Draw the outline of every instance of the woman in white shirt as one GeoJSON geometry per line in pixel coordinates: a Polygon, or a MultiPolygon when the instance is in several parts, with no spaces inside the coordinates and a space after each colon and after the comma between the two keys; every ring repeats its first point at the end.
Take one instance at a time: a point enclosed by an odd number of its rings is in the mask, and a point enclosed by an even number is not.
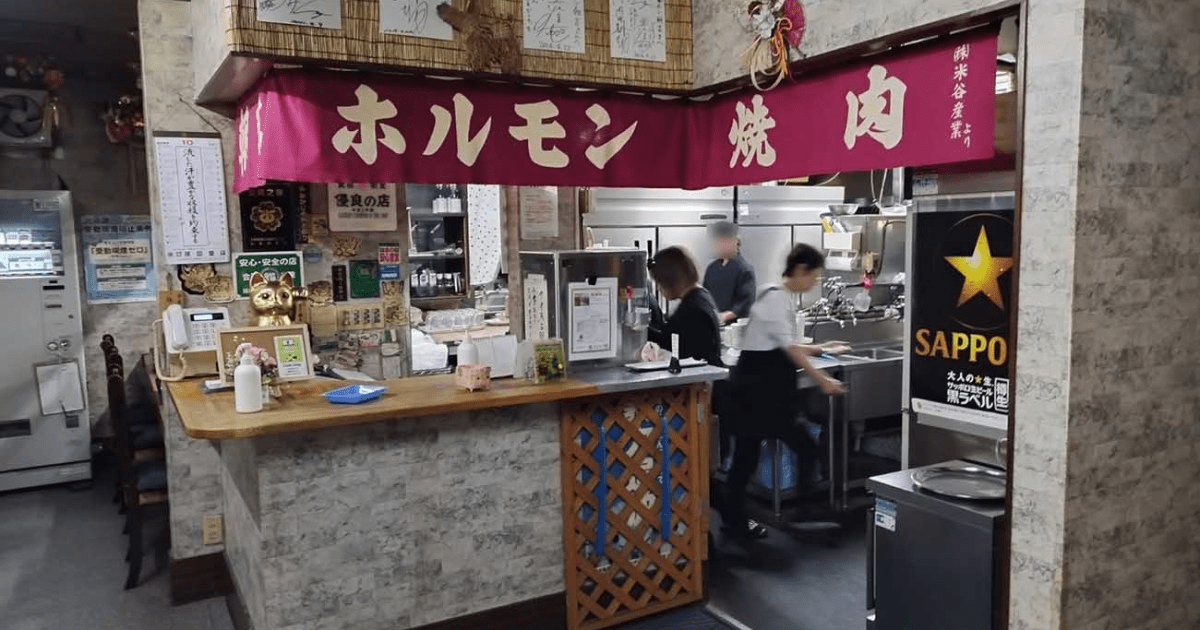
{"type": "Polygon", "coordinates": [[[811,484],[813,466],[817,460],[817,446],[806,430],[795,422],[800,409],[797,369],[803,369],[825,394],[834,395],[844,392],[841,384],[813,366],[809,358],[818,355],[826,348],[801,344],[795,316],[795,296],[811,289],[818,281],[824,267],[824,254],[809,245],[799,243],[788,255],[781,284],[760,291],[758,299],[751,309],[750,320],[744,333],[741,354],[731,376],[735,413],[733,418],[722,417],[723,422],[737,438],[737,447],[726,485],[726,495],[721,508],[725,533],[743,538],[761,537],[762,533],[750,530],[744,504],[746,487],[759,461],[758,443],[763,439],[777,438],[783,441],[797,456],[800,485],[811,484]]]}

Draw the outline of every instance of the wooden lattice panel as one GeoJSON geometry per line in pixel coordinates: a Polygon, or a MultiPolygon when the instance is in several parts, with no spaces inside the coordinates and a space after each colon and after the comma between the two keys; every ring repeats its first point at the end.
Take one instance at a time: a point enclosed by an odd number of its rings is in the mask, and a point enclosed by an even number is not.
{"type": "Polygon", "coordinates": [[[703,595],[703,563],[707,554],[708,506],[707,446],[709,385],[640,391],[562,405],[564,539],[569,627],[574,630],[605,628],[700,600],[703,595]]]}

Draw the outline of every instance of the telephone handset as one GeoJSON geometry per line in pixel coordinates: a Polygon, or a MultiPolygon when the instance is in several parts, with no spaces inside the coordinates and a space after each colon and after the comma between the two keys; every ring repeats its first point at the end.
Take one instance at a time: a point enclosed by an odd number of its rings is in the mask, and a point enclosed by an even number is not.
{"type": "Polygon", "coordinates": [[[178,352],[189,348],[190,344],[186,328],[182,307],[176,303],[169,306],[163,315],[164,333],[166,344],[170,351],[178,352]]]}
{"type": "Polygon", "coordinates": [[[163,314],[163,326],[167,349],[172,352],[216,350],[219,330],[231,327],[227,308],[193,308],[185,309],[178,305],[170,305],[163,314]]]}

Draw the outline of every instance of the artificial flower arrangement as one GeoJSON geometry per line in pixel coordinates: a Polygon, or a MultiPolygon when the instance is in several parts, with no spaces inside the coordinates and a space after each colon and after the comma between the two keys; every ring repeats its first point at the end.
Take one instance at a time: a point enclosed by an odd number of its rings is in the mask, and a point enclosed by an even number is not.
{"type": "Polygon", "coordinates": [[[263,348],[245,341],[237,346],[231,356],[226,362],[226,373],[231,375],[241,361],[242,355],[249,354],[253,362],[260,368],[263,386],[271,385],[278,374],[278,361],[263,348]]]}

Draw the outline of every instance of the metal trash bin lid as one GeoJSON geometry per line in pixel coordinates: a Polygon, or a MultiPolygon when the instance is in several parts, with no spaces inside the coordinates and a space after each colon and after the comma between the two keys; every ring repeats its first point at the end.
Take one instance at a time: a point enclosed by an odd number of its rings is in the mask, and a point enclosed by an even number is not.
{"type": "Polygon", "coordinates": [[[959,499],[996,501],[1004,499],[1006,495],[1006,476],[1004,471],[980,466],[961,465],[957,466],[939,466],[918,470],[911,473],[912,482],[920,490],[948,497],[959,499]]]}

